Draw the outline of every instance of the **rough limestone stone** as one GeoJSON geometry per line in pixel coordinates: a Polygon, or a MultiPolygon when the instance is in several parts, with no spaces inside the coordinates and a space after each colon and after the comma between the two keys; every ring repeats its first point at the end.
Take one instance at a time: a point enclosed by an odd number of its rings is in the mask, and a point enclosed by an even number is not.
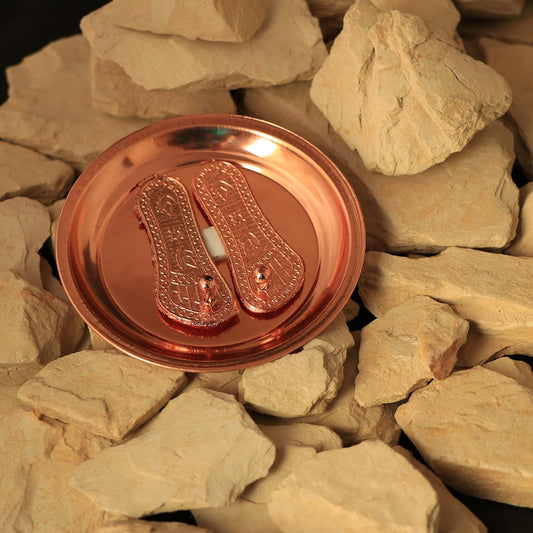
{"type": "Polygon", "coordinates": [[[319,19],[320,27],[326,42],[331,40],[339,33],[342,28],[344,16],[349,7],[353,4],[353,0],[307,0],[308,5],[312,15],[319,19]]]}
{"type": "Polygon", "coordinates": [[[48,206],[48,210],[51,222],[50,233],[50,238],[46,243],[48,247],[54,256],[55,257],[56,242],[57,228],[59,217],[62,209],[66,199],[60,199],[48,206]]]}
{"type": "Polygon", "coordinates": [[[511,255],[533,257],[533,183],[529,183],[520,188],[520,210],[519,223],[517,228],[516,237],[511,244],[504,252],[511,255]]]}
{"type": "Polygon", "coordinates": [[[526,0],[454,0],[462,16],[466,17],[481,18],[491,18],[514,17],[520,14],[526,0]]]}
{"type": "Polygon", "coordinates": [[[72,167],[62,161],[52,160],[38,153],[23,147],[0,141],[0,200],[21,196],[32,198],[46,205],[50,204],[65,195],[73,181],[74,175],[72,167]]]}
{"type": "Polygon", "coordinates": [[[311,15],[304,0],[264,0],[268,15],[262,27],[251,39],[242,44],[199,41],[191,41],[183,37],[159,35],[121,28],[112,24],[110,14],[112,7],[107,5],[82,19],[81,26],[96,55],[102,59],[112,61],[122,67],[133,82],[147,89],[175,89],[180,87],[195,90],[218,88],[232,88],[283,84],[299,79],[309,79],[321,64],[327,54],[317,22],[311,15]],[[172,64],[177,68],[167,68],[172,64]]]}
{"type": "Polygon", "coordinates": [[[185,390],[196,388],[202,388],[230,394],[236,397],[238,396],[238,386],[241,379],[242,371],[236,370],[232,371],[197,373],[192,373],[188,375],[189,382],[185,390]]]}
{"type": "Polygon", "coordinates": [[[457,26],[460,20],[460,15],[452,0],[434,0],[429,3],[425,0],[372,0],[373,4],[382,11],[396,10],[419,17],[425,21],[432,30],[441,29],[449,40],[453,40],[455,36],[457,26]]]}
{"type": "Polygon", "coordinates": [[[511,93],[507,82],[489,67],[464,54],[455,42],[446,40],[441,31],[433,32],[421,18],[396,11],[382,12],[368,0],[358,0],[345,16],[343,30],[335,41],[329,56],[314,77],[311,88],[311,98],[328,119],[332,126],[352,149],[357,149],[368,169],[391,175],[419,173],[444,160],[451,154],[462,150],[475,134],[504,113],[511,103],[511,93]]]}
{"type": "Polygon", "coordinates": [[[198,39],[210,41],[241,42],[248,40],[259,30],[265,20],[266,12],[263,0],[201,0],[193,2],[186,0],[154,0],[148,3],[143,0],[114,0],[109,11],[111,20],[116,25],[137,30],[168,35],[179,35],[191,40],[198,39]]]}
{"type": "Polygon", "coordinates": [[[399,407],[396,413],[397,421],[429,465],[446,484],[465,494],[518,506],[533,507],[533,426],[531,422],[533,415],[533,391],[522,386],[512,379],[481,367],[476,367],[468,370],[455,373],[445,380],[433,382],[425,388],[414,392],[407,403],[399,407]]]}
{"type": "Polygon", "coordinates": [[[42,288],[40,270],[40,257],[38,253],[43,244],[50,235],[50,219],[46,208],[35,200],[20,197],[7,200],[0,202],[0,271],[10,270],[28,281],[36,287],[42,288]]]}
{"type": "Polygon", "coordinates": [[[341,448],[343,445],[342,439],[333,431],[325,427],[312,424],[302,423],[292,423],[294,424],[272,425],[258,425],[261,430],[277,447],[290,446],[297,446],[312,447],[318,452],[326,450],[341,448]]]}
{"type": "Polygon", "coordinates": [[[275,450],[271,442],[261,433],[242,407],[232,396],[203,389],[197,389],[182,394],[168,403],[161,413],[140,430],[139,435],[125,443],[106,450],[78,467],[71,480],[72,485],[91,499],[101,508],[114,511],[135,518],[149,514],[232,504],[248,484],[266,475],[274,460],[275,450]]]}
{"type": "Polygon", "coordinates": [[[439,502],[439,524],[438,531],[443,533],[447,532],[468,533],[487,533],[487,528],[466,506],[453,496],[439,478],[431,470],[415,459],[409,451],[397,445],[393,450],[404,456],[429,482],[437,494],[439,502]]]}
{"type": "Polygon", "coordinates": [[[64,301],[68,303],[69,301],[65,291],[59,280],[54,276],[51,265],[48,262],[44,257],[41,257],[40,264],[40,274],[42,282],[42,286],[45,291],[51,294],[57,298],[64,301]]]}
{"type": "Polygon", "coordinates": [[[115,350],[115,347],[108,342],[102,337],[90,328],[88,328],[89,332],[90,339],[91,345],[90,349],[102,351],[109,350],[115,350]]]}
{"type": "Polygon", "coordinates": [[[525,362],[514,360],[508,357],[502,357],[484,364],[483,366],[487,369],[501,373],[503,375],[516,380],[520,385],[533,390],[533,372],[531,366],[525,362]]]}
{"type": "Polygon", "coordinates": [[[0,470],[2,474],[2,481],[0,485],[0,531],[37,531],[45,533],[56,533],[60,531],[74,531],[83,533],[92,531],[110,518],[90,502],[90,500],[69,486],[69,479],[76,466],[98,451],[110,444],[105,439],[88,434],[74,427],[65,426],[57,422],[38,417],[35,413],[18,408],[9,415],[0,417],[0,470]]]}
{"type": "Polygon", "coordinates": [[[436,256],[424,258],[411,259],[378,252],[367,252],[359,286],[359,293],[366,307],[376,316],[381,316],[391,308],[416,295],[423,294],[450,305],[463,318],[471,322],[467,342],[458,353],[458,365],[466,367],[482,363],[499,355],[519,353],[533,355],[533,258],[523,258],[459,248],[449,248],[436,256]]]}
{"type": "Polygon", "coordinates": [[[91,83],[92,103],[95,108],[120,117],[156,118],[160,119],[191,114],[212,113],[236,113],[236,107],[229,91],[222,89],[188,92],[172,89],[159,89],[147,90],[133,83],[121,67],[110,61],[101,60],[94,55],[91,59],[91,83]]]}
{"type": "Polygon", "coordinates": [[[96,533],[210,533],[210,530],[179,522],[160,522],[131,519],[122,519],[107,523],[98,529],[96,533]]]}
{"type": "Polygon", "coordinates": [[[518,219],[518,190],[511,177],[511,170],[514,159],[513,139],[511,134],[498,120],[478,133],[462,152],[452,155],[445,161],[417,175],[391,177],[367,171],[356,151],[350,150],[341,138],[330,128],[326,119],[311,101],[309,95],[309,82],[298,82],[281,87],[248,89],[245,94],[244,104],[248,113],[281,125],[305,137],[329,155],[349,180],[359,198],[366,223],[368,249],[406,253],[410,252],[433,253],[451,245],[474,248],[501,249],[507,246],[514,236],[518,219]]]}
{"type": "Polygon", "coordinates": [[[364,530],[371,531],[419,531],[436,532],[439,509],[437,496],[431,485],[407,459],[380,441],[368,441],[345,449],[322,452],[304,462],[285,478],[274,492],[268,506],[272,519],[283,532],[301,531],[312,532],[330,531],[357,532],[364,530]]]}
{"type": "Polygon", "coordinates": [[[459,317],[449,305],[440,303],[426,296],[420,295],[407,300],[387,312],[362,329],[359,355],[358,374],[355,381],[354,397],[359,404],[365,407],[396,402],[408,397],[412,391],[425,385],[432,379],[444,379],[450,374],[455,365],[459,348],[466,340],[469,325],[467,321],[459,317]]]}
{"type": "Polygon", "coordinates": [[[30,147],[37,151],[68,162],[81,171],[98,155],[113,143],[130,133],[149,124],[147,120],[116,118],[92,108],[88,75],[89,57],[89,46],[81,34],[53,42],[38,52],[27,57],[18,65],[8,68],[6,72],[9,84],[9,100],[0,107],[0,138],[30,147]]]}
{"type": "Polygon", "coordinates": [[[324,331],[304,346],[302,350],[266,364],[244,370],[239,386],[239,398],[250,408],[256,411],[280,417],[291,418],[316,413],[323,413],[340,388],[343,378],[343,367],[347,349],[353,346],[353,339],[349,331],[342,312],[324,331]],[[298,389],[298,394],[293,393],[298,389]]]}
{"type": "Polygon", "coordinates": [[[12,414],[21,404],[17,397],[17,393],[20,386],[34,375],[43,367],[37,363],[29,363],[18,365],[0,365],[0,420],[12,414]]]}
{"type": "Polygon", "coordinates": [[[0,364],[47,363],[63,355],[73,352],[83,335],[84,325],[71,305],[32,285],[9,271],[0,273],[0,336],[2,343],[0,350],[0,364]]]}
{"type": "Polygon", "coordinates": [[[18,397],[24,403],[50,417],[69,423],[96,434],[115,440],[121,440],[159,411],[186,382],[185,373],[148,364],[118,352],[87,350],[68,355],[50,363],[19,389],[18,397]]]}
{"type": "Polygon", "coordinates": [[[516,17],[502,19],[480,20],[465,20],[460,23],[459,30],[462,36],[471,38],[474,37],[486,37],[505,42],[526,44],[533,45],[533,31],[531,30],[533,22],[533,3],[527,1],[520,16],[516,17]]]}
{"type": "Polygon", "coordinates": [[[275,419],[261,415],[253,416],[260,424],[276,424],[285,423],[289,424],[302,423],[315,424],[329,428],[342,437],[345,444],[349,445],[368,439],[380,439],[392,445],[397,444],[399,437],[399,429],[394,419],[394,405],[388,405],[365,408],[359,405],[354,399],[354,384],[357,371],[357,352],[360,339],[360,335],[358,331],[354,335],[356,347],[348,350],[347,357],[344,366],[344,376],[342,384],[335,398],[324,413],[293,419],[275,419]]]}
{"type": "Polygon", "coordinates": [[[358,316],[360,311],[360,307],[358,303],[351,299],[346,303],[343,309],[344,317],[347,323],[353,320],[358,316]]]}
{"type": "Polygon", "coordinates": [[[482,38],[477,41],[482,48],[486,63],[507,80],[512,90],[512,103],[506,116],[515,134],[515,143],[517,158],[526,175],[533,181],[533,76],[524,74],[533,72],[533,46],[518,44],[508,44],[490,39],[482,38]]]}

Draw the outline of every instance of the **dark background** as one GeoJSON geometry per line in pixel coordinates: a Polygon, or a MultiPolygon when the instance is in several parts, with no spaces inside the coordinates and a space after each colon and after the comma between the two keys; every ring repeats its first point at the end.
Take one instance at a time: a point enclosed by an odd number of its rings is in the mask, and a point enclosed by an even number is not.
{"type": "MultiPolygon", "coordinates": [[[[78,23],[84,15],[104,5],[107,0],[0,0],[0,104],[7,98],[7,83],[4,73],[6,67],[19,63],[25,56],[38,50],[53,40],[80,32],[78,23]]],[[[533,533],[533,510],[519,508],[455,494],[467,506],[485,523],[491,533],[533,533]]],[[[179,520],[191,522],[191,515],[187,513],[169,513],[171,514],[153,518],[161,520],[179,520]]],[[[401,444],[413,450],[409,441],[403,435],[401,444]]]]}

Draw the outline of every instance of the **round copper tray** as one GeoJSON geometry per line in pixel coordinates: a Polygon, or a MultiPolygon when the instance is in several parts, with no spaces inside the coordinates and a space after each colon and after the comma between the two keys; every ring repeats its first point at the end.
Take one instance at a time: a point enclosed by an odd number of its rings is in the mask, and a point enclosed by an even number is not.
{"type": "MultiPolygon", "coordinates": [[[[339,313],[354,289],[362,267],[365,245],[365,231],[360,207],[353,191],[341,173],[325,155],[301,137],[270,123],[238,115],[198,115],[171,119],[152,125],[126,137],[108,149],[85,170],[73,187],[64,205],[57,229],[57,259],[59,272],[66,291],[75,308],[91,328],[117,348],[132,356],[156,364],[188,371],[218,371],[242,368],[273,360],[298,348],[315,336],[339,313]],[[184,332],[162,319],[154,301],[154,270],[150,243],[135,214],[133,188],[148,176],[161,172],[178,177],[189,188],[192,178],[200,166],[210,160],[228,161],[241,169],[262,211],[281,236],[304,259],[305,280],[299,293],[286,307],[271,315],[255,316],[241,309],[233,322],[215,335],[184,332]]],[[[200,229],[210,226],[198,204],[192,204],[200,229]]],[[[216,264],[231,287],[232,283],[227,264],[216,264]]]]}

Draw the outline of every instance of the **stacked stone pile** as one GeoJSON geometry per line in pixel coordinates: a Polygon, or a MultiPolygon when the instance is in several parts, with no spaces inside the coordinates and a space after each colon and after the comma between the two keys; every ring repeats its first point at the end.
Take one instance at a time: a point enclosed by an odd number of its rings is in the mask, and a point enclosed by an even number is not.
{"type": "Polygon", "coordinates": [[[8,70],[9,96],[0,111],[0,531],[49,532],[304,532],[373,531],[484,532],[488,528],[445,488],[492,501],[533,509],[533,375],[530,365],[508,356],[533,356],[533,187],[533,79],[533,2],[521,0],[437,0],[431,3],[420,0],[115,0],[81,20],[82,34],[55,41],[8,70]],[[319,335],[294,354],[244,371],[192,374],[152,366],[116,352],[81,321],[52,272],[57,219],[73,179],[110,144],[157,119],[188,114],[237,112],[268,120],[302,135],[329,155],[347,177],[360,199],[367,227],[367,254],[356,296],[365,312],[354,301],[319,335]],[[192,511],[198,527],[173,521],[149,522],[148,516],[182,510],[192,511]],[[399,444],[402,431],[416,447],[425,465],[399,444]]]}

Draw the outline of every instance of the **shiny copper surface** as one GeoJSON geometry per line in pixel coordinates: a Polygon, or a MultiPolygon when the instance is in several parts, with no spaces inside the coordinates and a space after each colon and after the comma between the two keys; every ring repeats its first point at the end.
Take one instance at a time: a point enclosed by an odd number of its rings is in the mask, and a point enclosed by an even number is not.
{"type": "Polygon", "coordinates": [[[250,189],[242,172],[234,165],[225,161],[213,161],[203,166],[193,180],[195,196],[220,235],[225,248],[234,284],[240,300],[246,309],[254,313],[270,313],[278,310],[289,302],[302,286],[304,278],[304,266],[301,258],[277,233],[262,212],[250,189]]]}
{"type": "MultiPolygon", "coordinates": [[[[87,168],[74,185],[66,201],[58,224],[57,241],[58,268],[66,291],[79,313],[94,330],[116,347],[133,356],[156,364],[192,371],[213,371],[247,367],[277,358],[301,346],[328,325],[351,295],[361,271],[365,245],[365,234],[361,211],[353,191],[339,171],[326,156],[300,137],[274,125],[246,117],[231,115],[198,115],[162,121],[130,135],[108,149],[87,168]],[[193,189],[192,180],[209,161],[227,161],[242,171],[251,192],[265,217],[283,240],[301,259],[305,267],[304,283],[291,301],[276,312],[259,315],[241,310],[224,327],[208,333],[199,327],[194,334],[172,324],[158,309],[154,295],[154,269],[151,244],[135,213],[136,189],[139,183],[156,174],[177,178],[189,192],[193,189]]],[[[191,202],[191,209],[201,231],[210,224],[199,205],[191,202]]],[[[231,289],[234,284],[226,261],[215,265],[231,289]]],[[[259,283],[267,281],[269,271],[255,271],[259,283]]]]}
{"type": "Polygon", "coordinates": [[[172,177],[155,175],[139,185],[136,196],[136,211],[149,234],[152,247],[152,259],[154,266],[155,303],[159,310],[170,319],[186,326],[199,327],[218,327],[235,315],[237,311],[233,295],[228,285],[215,266],[208,253],[195,220],[187,190],[179,180],[172,177]]]}

